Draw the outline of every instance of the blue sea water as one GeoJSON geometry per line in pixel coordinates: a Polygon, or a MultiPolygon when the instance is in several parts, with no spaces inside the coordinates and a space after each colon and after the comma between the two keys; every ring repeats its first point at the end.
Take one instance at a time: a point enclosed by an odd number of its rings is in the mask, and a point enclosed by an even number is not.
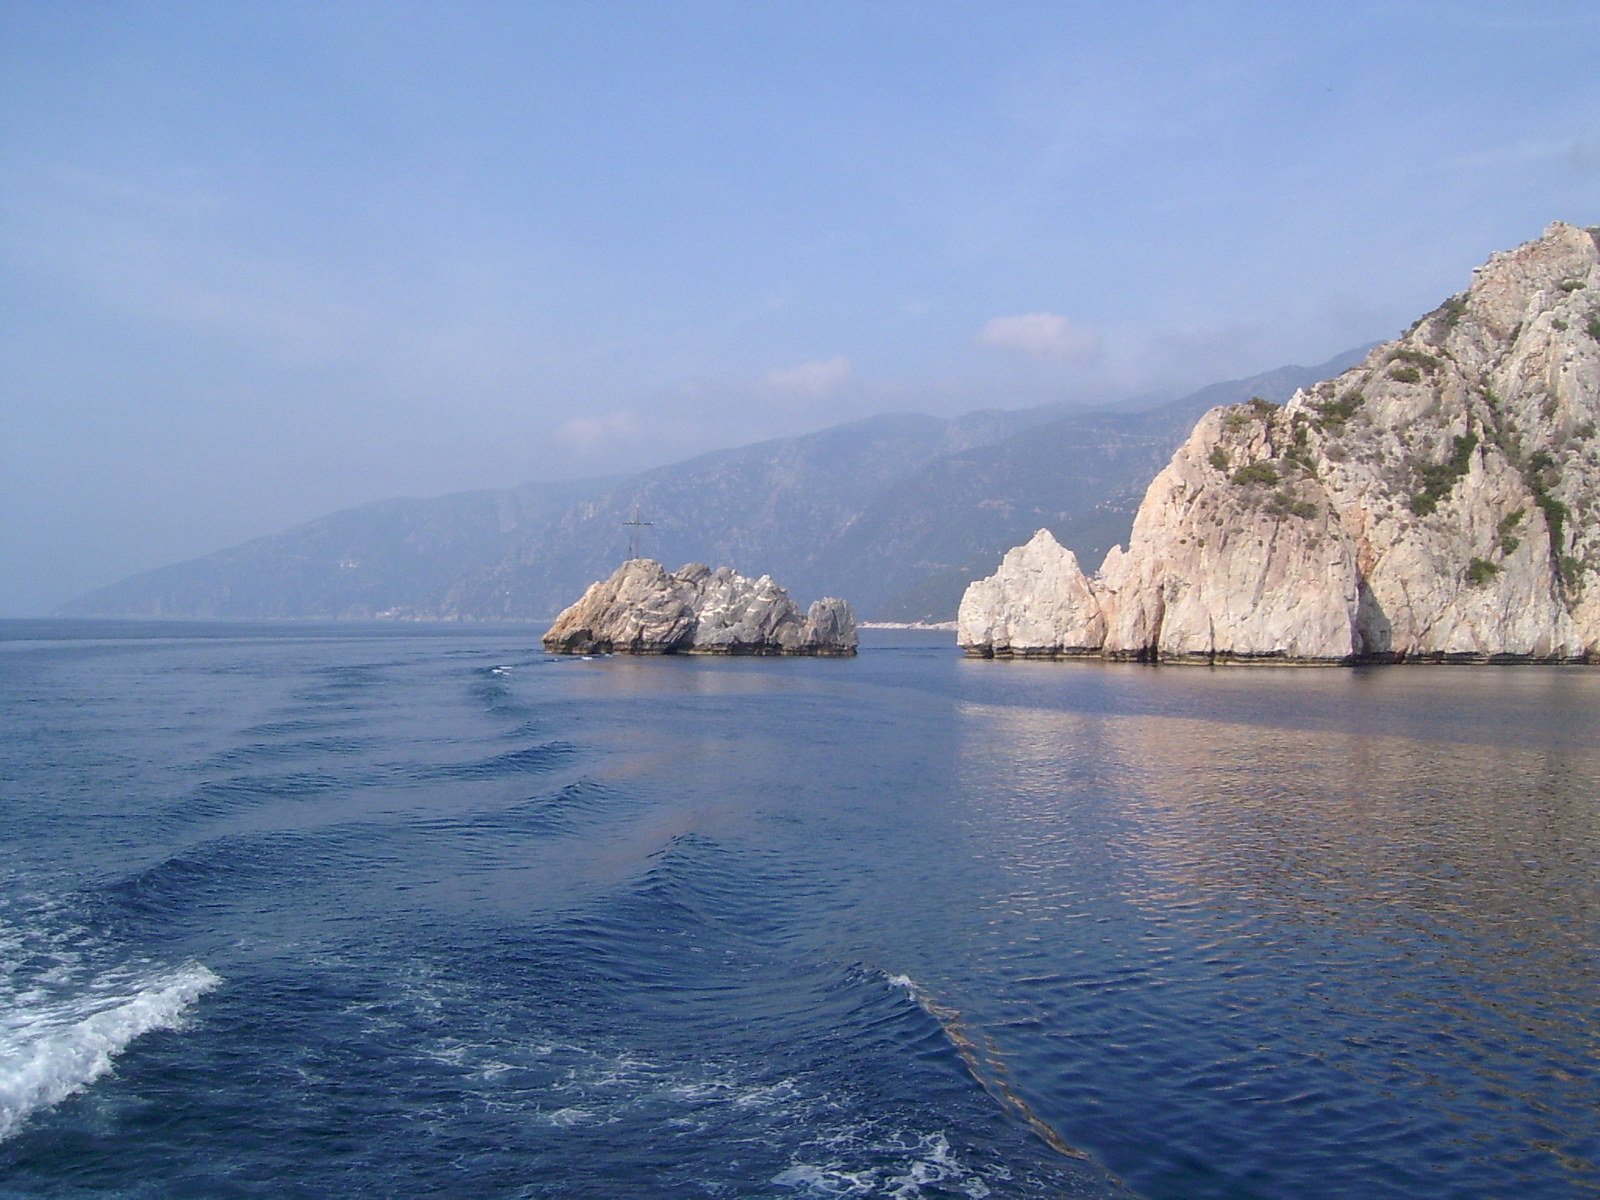
{"type": "Polygon", "coordinates": [[[530,629],[159,625],[0,622],[0,1193],[6,1196],[961,1197],[1565,1197],[1600,1194],[1600,671],[1577,668],[1207,669],[963,661],[944,636],[876,634],[857,660],[550,659],[530,629]]]}

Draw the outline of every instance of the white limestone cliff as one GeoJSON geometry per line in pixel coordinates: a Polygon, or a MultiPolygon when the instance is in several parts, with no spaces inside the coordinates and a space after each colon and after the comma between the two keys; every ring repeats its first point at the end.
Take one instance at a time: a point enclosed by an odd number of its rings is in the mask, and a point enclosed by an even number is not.
{"type": "Polygon", "coordinates": [[[1027,544],[1008,551],[996,575],[972,584],[963,596],[957,621],[963,643],[978,643],[990,647],[992,653],[1031,656],[1061,656],[1098,653],[1105,639],[1106,625],[1099,606],[1073,552],[1060,546],[1047,530],[1040,530],[1027,544]]]}
{"type": "Polygon", "coordinates": [[[671,574],[655,560],[638,558],[625,561],[610,578],[591,585],[580,600],[561,613],[542,640],[547,651],[569,654],[610,653],[657,654],[680,653],[757,655],[778,654],[844,656],[856,654],[857,636],[853,612],[845,601],[830,597],[813,603],[804,617],[784,590],[766,576],[751,580],[725,567],[714,569],[692,563],[671,574]]]}
{"type": "Polygon", "coordinates": [[[1168,661],[1600,660],[1600,437],[1600,233],[1557,223],[1535,242],[1489,259],[1468,288],[1350,371],[1298,394],[1282,409],[1261,400],[1208,413],[1145,494],[1126,551],[1115,547],[1095,577],[1023,566],[1069,556],[1044,532],[1008,556],[996,576],[972,584],[962,605],[957,641],[972,654],[1081,654],[1168,661]]]}

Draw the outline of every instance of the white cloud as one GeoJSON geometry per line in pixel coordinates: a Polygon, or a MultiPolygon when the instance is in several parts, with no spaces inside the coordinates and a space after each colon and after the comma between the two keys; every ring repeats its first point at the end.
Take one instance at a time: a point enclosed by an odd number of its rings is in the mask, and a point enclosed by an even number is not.
{"type": "Polygon", "coordinates": [[[1078,362],[1087,362],[1099,357],[1102,350],[1101,338],[1093,332],[1076,326],[1063,315],[1046,312],[992,318],[978,333],[977,339],[980,344],[994,348],[1016,351],[1036,357],[1078,362]]]}
{"type": "Polygon", "coordinates": [[[847,357],[839,356],[829,359],[812,360],[768,372],[764,379],[768,386],[787,393],[812,397],[819,397],[833,392],[854,377],[853,369],[847,357]]]}
{"type": "Polygon", "coordinates": [[[554,435],[556,439],[570,447],[580,450],[596,449],[609,443],[630,442],[638,438],[643,432],[643,425],[637,412],[631,408],[595,416],[581,416],[568,419],[557,428],[554,435]]]}

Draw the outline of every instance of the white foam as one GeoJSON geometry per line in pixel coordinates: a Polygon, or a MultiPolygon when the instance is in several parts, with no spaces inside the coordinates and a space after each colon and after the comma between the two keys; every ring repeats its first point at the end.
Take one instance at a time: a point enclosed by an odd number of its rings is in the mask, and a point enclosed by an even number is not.
{"type": "MultiPolygon", "coordinates": [[[[895,1132],[884,1135],[870,1124],[811,1139],[786,1169],[772,1178],[771,1183],[811,1196],[838,1197],[880,1195],[899,1200],[921,1200],[932,1189],[932,1194],[946,1195],[955,1192],[975,1200],[986,1200],[993,1191],[979,1172],[960,1163],[943,1132],[918,1135],[895,1132]],[[807,1151],[827,1150],[829,1154],[821,1161],[808,1161],[799,1156],[807,1151]],[[880,1160],[850,1169],[851,1162],[864,1158],[880,1160]]],[[[994,1172],[996,1181],[1010,1178],[1004,1171],[994,1172]]]]}
{"type": "Polygon", "coordinates": [[[772,1179],[773,1184],[803,1191],[812,1195],[834,1197],[869,1195],[876,1187],[876,1173],[871,1171],[861,1172],[846,1171],[836,1164],[795,1163],[772,1179]]]}
{"type": "Polygon", "coordinates": [[[87,991],[48,997],[38,989],[25,992],[30,1004],[12,1004],[0,1017],[0,1141],[12,1135],[31,1113],[52,1106],[88,1086],[111,1069],[115,1058],[136,1038],[153,1030],[178,1027],[185,1011],[200,995],[222,982],[212,971],[196,963],[174,970],[144,975],[121,972],[100,979],[87,991]]]}
{"type": "Polygon", "coordinates": [[[594,1121],[595,1113],[587,1109],[576,1107],[564,1107],[546,1115],[546,1119],[550,1124],[559,1128],[567,1128],[594,1121]]]}
{"type": "Polygon", "coordinates": [[[795,1081],[791,1079],[786,1079],[772,1085],[753,1087],[734,1097],[733,1103],[736,1108],[744,1109],[768,1107],[777,1104],[789,1104],[797,1098],[798,1093],[795,1081]]]}
{"type": "Polygon", "coordinates": [[[888,1178],[885,1183],[888,1195],[898,1200],[911,1200],[922,1195],[923,1187],[948,1185],[955,1187],[974,1200],[982,1200],[991,1194],[988,1186],[960,1163],[952,1151],[945,1136],[939,1133],[922,1137],[920,1149],[923,1157],[910,1161],[902,1174],[888,1178]]]}

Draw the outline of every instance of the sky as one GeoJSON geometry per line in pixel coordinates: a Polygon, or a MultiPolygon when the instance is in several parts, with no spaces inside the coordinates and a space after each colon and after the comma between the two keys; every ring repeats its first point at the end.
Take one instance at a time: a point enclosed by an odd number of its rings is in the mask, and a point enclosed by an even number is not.
{"type": "Polygon", "coordinates": [[[0,1],[0,615],[38,615],[90,588],[369,501],[627,471],[892,410],[935,413],[1169,395],[1390,337],[1465,284],[1483,258],[1536,236],[1553,219],[1600,224],[1600,7],[1593,0],[1305,3],[698,3],[112,2],[0,1]]]}

